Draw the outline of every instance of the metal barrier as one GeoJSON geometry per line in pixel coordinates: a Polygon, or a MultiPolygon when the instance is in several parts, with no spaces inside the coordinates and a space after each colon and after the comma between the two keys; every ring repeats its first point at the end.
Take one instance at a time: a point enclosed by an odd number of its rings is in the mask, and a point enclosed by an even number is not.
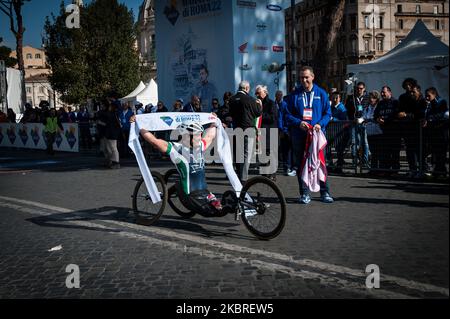
{"type": "Polygon", "coordinates": [[[442,121],[428,122],[426,128],[418,121],[393,121],[378,128],[382,130],[373,129],[373,125],[370,130],[367,123],[359,124],[352,121],[346,121],[330,122],[327,128],[326,136],[328,141],[327,150],[327,165],[332,170],[340,171],[344,169],[353,170],[355,174],[362,173],[367,170],[374,174],[381,173],[408,173],[413,176],[422,176],[427,173],[432,173],[438,175],[446,175],[448,171],[449,156],[448,152],[449,130],[448,121],[442,121]]]}

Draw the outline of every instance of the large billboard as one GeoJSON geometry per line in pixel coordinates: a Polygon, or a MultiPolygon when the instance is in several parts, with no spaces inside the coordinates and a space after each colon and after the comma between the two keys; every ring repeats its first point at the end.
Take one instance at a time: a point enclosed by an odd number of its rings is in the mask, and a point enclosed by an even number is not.
{"type": "Polygon", "coordinates": [[[285,63],[285,41],[284,12],[281,4],[284,0],[260,0],[254,1],[232,0],[166,0],[156,2],[156,38],[159,96],[168,106],[180,97],[187,103],[192,95],[197,95],[202,99],[202,110],[208,113],[211,109],[211,98],[218,98],[221,104],[223,95],[226,91],[235,92],[240,81],[248,80],[253,88],[259,84],[267,85],[272,98],[278,88],[285,92],[286,86],[285,70],[278,74],[269,72],[269,65],[275,62],[281,64],[285,63]]]}

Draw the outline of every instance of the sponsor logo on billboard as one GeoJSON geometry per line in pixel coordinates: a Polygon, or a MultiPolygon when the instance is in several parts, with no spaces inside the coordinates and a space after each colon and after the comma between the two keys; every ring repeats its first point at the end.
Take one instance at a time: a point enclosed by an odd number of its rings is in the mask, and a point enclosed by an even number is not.
{"type": "Polygon", "coordinates": [[[247,64],[244,64],[240,66],[239,65],[239,69],[243,71],[247,71],[252,70],[252,66],[251,66],[247,64]]]}
{"type": "Polygon", "coordinates": [[[240,46],[239,46],[238,50],[239,48],[239,53],[248,53],[247,49],[248,47],[248,43],[249,42],[245,43],[240,46]]]}
{"type": "Polygon", "coordinates": [[[256,26],[257,30],[257,32],[265,32],[267,30],[267,26],[264,22],[260,21],[258,21],[256,26]]]}
{"type": "Polygon", "coordinates": [[[175,25],[180,15],[180,14],[176,7],[176,1],[172,1],[172,3],[170,6],[166,6],[164,9],[164,14],[169,21],[173,26],[175,25]]]}
{"type": "Polygon", "coordinates": [[[265,7],[269,10],[272,11],[281,11],[284,9],[280,6],[275,4],[269,4],[265,7]]]}
{"type": "Polygon", "coordinates": [[[269,49],[269,47],[265,46],[258,45],[254,45],[253,49],[256,51],[268,51],[269,49]]]}
{"type": "Polygon", "coordinates": [[[237,6],[242,8],[255,9],[257,5],[255,1],[249,1],[241,0],[237,0],[237,6]]]}
{"type": "Polygon", "coordinates": [[[272,47],[273,51],[274,52],[284,52],[284,46],[277,46],[275,45],[272,47]]]}

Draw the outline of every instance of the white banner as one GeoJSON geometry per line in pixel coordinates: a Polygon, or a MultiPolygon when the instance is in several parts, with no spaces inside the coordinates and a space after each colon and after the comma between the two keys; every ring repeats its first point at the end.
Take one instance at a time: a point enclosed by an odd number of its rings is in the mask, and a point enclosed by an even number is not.
{"type": "Polygon", "coordinates": [[[129,145],[136,157],[143,178],[153,203],[161,202],[161,198],[142,150],[139,140],[140,130],[143,129],[149,131],[160,131],[173,130],[177,129],[180,124],[185,121],[195,121],[204,125],[212,123],[216,123],[217,129],[216,142],[217,140],[217,150],[226,174],[233,188],[236,192],[238,197],[242,189],[242,185],[237,176],[234,170],[230,142],[220,120],[211,113],[156,113],[152,114],[136,115],[136,123],[132,123],[129,140],[129,145]]]}
{"type": "MultiPolygon", "coordinates": [[[[44,130],[44,125],[40,123],[14,124],[16,123],[2,123],[0,126],[0,147],[10,147],[34,149],[46,149],[46,138],[44,130]]],[[[78,124],[63,123],[64,130],[62,132],[58,127],[54,145],[54,151],[79,152],[79,133],[78,124]]]]}

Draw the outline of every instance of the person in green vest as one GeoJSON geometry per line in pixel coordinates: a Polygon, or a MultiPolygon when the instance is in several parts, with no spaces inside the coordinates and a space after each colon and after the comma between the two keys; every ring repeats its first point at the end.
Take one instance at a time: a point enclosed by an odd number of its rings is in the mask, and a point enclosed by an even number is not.
{"type": "Polygon", "coordinates": [[[52,108],[49,113],[44,119],[44,123],[43,124],[45,125],[44,130],[47,142],[47,153],[50,155],[54,155],[54,151],[53,146],[58,128],[62,131],[64,130],[62,125],[60,121],[56,115],[56,109],[52,108]]]}

